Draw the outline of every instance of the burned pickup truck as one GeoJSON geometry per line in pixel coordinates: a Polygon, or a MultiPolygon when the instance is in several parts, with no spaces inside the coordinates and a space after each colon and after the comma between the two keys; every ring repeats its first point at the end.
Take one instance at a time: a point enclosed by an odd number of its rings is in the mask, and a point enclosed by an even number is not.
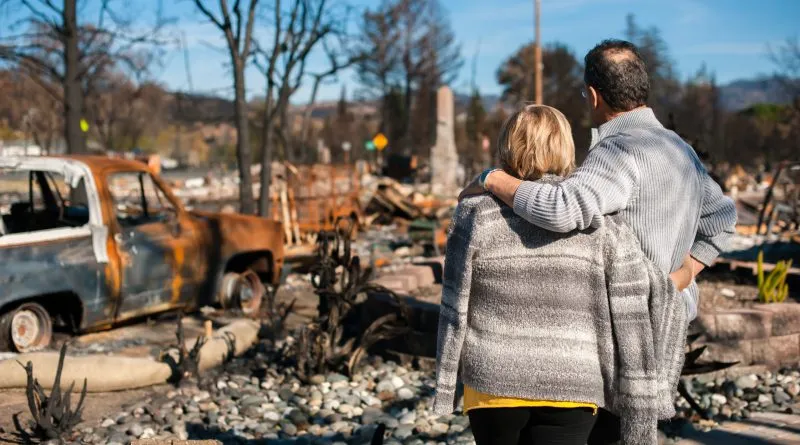
{"type": "Polygon", "coordinates": [[[105,329],[125,320],[174,309],[193,309],[206,305],[238,306],[246,312],[257,310],[266,284],[277,284],[283,262],[282,223],[253,216],[196,212],[186,210],[161,179],[140,162],[85,156],[72,156],[63,158],[49,157],[0,158],[0,348],[23,352],[43,348],[49,344],[54,326],[77,333],[105,329]]]}

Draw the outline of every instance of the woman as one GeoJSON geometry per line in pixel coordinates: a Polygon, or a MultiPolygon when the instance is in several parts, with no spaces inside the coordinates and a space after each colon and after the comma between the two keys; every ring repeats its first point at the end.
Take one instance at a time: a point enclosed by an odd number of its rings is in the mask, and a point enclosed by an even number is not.
{"type": "MultiPolygon", "coordinates": [[[[438,337],[436,395],[433,410],[438,414],[450,414],[454,408],[457,379],[464,382],[464,409],[468,414],[477,445],[504,444],[585,444],[594,423],[599,406],[619,415],[624,443],[656,444],[656,420],[673,416],[672,397],[682,363],[686,323],[685,306],[668,278],[645,259],[634,233],[616,216],[607,216],[602,227],[567,234],[551,233],[527,222],[489,194],[465,198],[456,209],[447,245],[438,337]]],[[[524,180],[558,181],[574,168],[574,148],[570,126],[563,114],[551,107],[531,105],[512,115],[504,125],[498,142],[501,165],[506,172],[524,180]]]]}

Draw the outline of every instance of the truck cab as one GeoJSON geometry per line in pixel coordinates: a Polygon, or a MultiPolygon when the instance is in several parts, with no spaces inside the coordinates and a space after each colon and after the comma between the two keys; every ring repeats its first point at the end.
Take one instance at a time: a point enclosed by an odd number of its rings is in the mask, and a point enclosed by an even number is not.
{"type": "Polygon", "coordinates": [[[80,332],[109,328],[122,321],[155,313],[178,309],[193,310],[205,305],[237,305],[247,312],[257,311],[264,286],[277,283],[283,261],[283,230],[279,222],[246,215],[191,212],[186,210],[162,179],[142,163],[101,157],[73,156],[4,158],[0,162],[0,348],[23,352],[47,347],[54,326],[80,332]]]}

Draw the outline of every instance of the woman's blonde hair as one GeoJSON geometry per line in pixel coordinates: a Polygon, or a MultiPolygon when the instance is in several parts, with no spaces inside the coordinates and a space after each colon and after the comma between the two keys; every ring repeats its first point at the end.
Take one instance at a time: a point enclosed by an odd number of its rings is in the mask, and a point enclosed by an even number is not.
{"type": "Polygon", "coordinates": [[[501,166],[508,174],[524,180],[536,180],[548,173],[563,176],[574,170],[575,156],[575,148],[570,125],[565,116],[555,108],[544,105],[529,105],[512,114],[502,126],[498,139],[498,147],[501,166]]]}

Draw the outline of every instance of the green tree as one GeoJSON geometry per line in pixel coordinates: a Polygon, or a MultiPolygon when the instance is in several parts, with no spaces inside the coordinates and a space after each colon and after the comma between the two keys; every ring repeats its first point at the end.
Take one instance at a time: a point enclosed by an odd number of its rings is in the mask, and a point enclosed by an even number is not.
{"type": "MultiPolygon", "coordinates": [[[[590,132],[586,105],[580,94],[583,83],[583,67],[574,54],[565,44],[554,43],[545,46],[542,53],[543,71],[543,102],[560,110],[568,119],[571,124],[575,141],[580,157],[588,148],[590,132]]],[[[533,74],[534,47],[533,43],[528,43],[520,48],[502,63],[497,72],[497,81],[503,88],[501,99],[504,103],[517,107],[521,106],[532,101],[534,96],[534,79],[533,74]]]]}

